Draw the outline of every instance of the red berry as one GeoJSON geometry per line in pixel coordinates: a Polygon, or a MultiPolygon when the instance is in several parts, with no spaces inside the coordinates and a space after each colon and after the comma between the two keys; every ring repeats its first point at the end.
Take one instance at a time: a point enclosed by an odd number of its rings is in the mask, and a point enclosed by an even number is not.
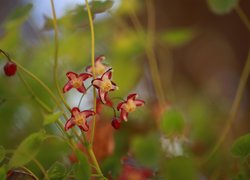
{"type": "Polygon", "coordinates": [[[112,123],[111,123],[114,128],[116,129],[120,129],[121,123],[119,119],[118,118],[114,118],[112,121],[112,123]]]}
{"type": "Polygon", "coordinates": [[[4,67],[4,71],[6,76],[11,76],[15,75],[17,68],[16,64],[12,62],[7,62],[4,67]]]}

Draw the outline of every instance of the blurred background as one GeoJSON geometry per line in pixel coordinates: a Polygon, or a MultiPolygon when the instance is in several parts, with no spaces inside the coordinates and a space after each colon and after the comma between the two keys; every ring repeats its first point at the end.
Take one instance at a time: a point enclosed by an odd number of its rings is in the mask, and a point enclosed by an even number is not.
{"type": "MultiPolygon", "coordinates": [[[[139,99],[146,100],[146,105],[130,115],[128,123],[123,123],[121,128],[117,131],[112,129],[110,123],[112,119],[112,109],[104,108],[98,120],[94,149],[105,173],[113,177],[128,178],[124,174],[138,174],[146,180],[146,172],[151,172],[156,179],[158,172],[164,172],[158,177],[165,179],[180,179],[188,177],[198,179],[227,179],[235,177],[245,169],[245,165],[241,165],[230,155],[230,147],[236,138],[250,131],[249,91],[250,83],[248,82],[237,116],[229,133],[213,160],[205,166],[199,166],[200,159],[203,159],[216,143],[228,119],[230,110],[236,93],[241,73],[246,61],[250,45],[250,33],[234,10],[218,15],[207,1],[193,0],[155,0],[151,1],[133,0],[102,1],[93,7],[96,43],[95,55],[106,55],[105,62],[114,68],[113,79],[119,87],[119,91],[112,92],[111,96],[126,98],[128,93],[135,92],[139,94],[139,99]],[[183,171],[183,176],[177,174],[178,170],[183,171]],[[152,154],[152,159],[148,158],[148,154],[152,154]],[[134,167],[126,169],[125,165],[134,167]],[[161,155],[165,158],[162,162],[161,155]]],[[[17,61],[40,78],[56,93],[53,81],[53,60],[54,46],[52,16],[50,1],[20,0],[5,1],[0,0],[0,48],[9,53],[10,57],[17,61]]],[[[17,76],[6,78],[2,69],[0,75],[0,144],[7,149],[14,149],[28,135],[41,129],[45,115],[33,99],[17,76]]],[[[55,0],[55,4],[59,27],[59,83],[62,88],[67,81],[65,74],[69,71],[83,72],[86,66],[90,65],[91,45],[91,39],[87,13],[84,9],[84,0],[55,0]]],[[[69,166],[71,160],[70,151],[64,143],[49,139],[41,149],[38,157],[46,169],[55,161],[63,162],[69,166]],[[45,153],[47,144],[54,150],[49,153],[45,153]]],[[[56,106],[43,88],[29,77],[24,76],[38,97],[42,98],[51,108],[56,106]]],[[[76,106],[81,96],[76,90],[65,95],[71,107],[76,106]]],[[[250,19],[250,4],[248,0],[240,0],[239,5],[250,19]]],[[[80,108],[87,109],[92,108],[91,101],[92,93],[88,92],[80,108]]],[[[55,126],[51,125],[43,127],[50,133],[58,133],[55,126]]],[[[0,65],[2,68],[6,61],[2,55],[0,65]]],[[[29,167],[39,172],[31,162],[29,167]]],[[[249,173],[243,173],[246,178],[249,173]]]]}

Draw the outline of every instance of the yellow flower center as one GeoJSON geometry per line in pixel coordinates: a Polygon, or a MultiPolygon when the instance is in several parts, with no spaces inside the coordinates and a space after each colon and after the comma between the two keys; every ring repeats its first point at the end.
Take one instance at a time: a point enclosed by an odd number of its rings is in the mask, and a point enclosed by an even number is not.
{"type": "Polygon", "coordinates": [[[112,85],[111,81],[107,78],[103,80],[100,86],[101,90],[105,91],[106,92],[110,91],[112,89],[112,85]]]}
{"type": "Polygon", "coordinates": [[[95,71],[97,76],[98,76],[104,73],[106,68],[101,62],[97,62],[95,65],[95,71]]]}
{"type": "Polygon", "coordinates": [[[82,81],[79,79],[75,78],[72,80],[72,84],[74,88],[78,88],[82,86],[82,81]]]}
{"type": "Polygon", "coordinates": [[[136,107],[136,105],[133,100],[129,99],[128,101],[124,106],[125,111],[127,112],[131,112],[135,111],[136,107]]]}
{"type": "Polygon", "coordinates": [[[84,121],[85,123],[85,118],[78,113],[74,115],[76,116],[75,117],[74,122],[79,126],[83,124],[84,121]]]}

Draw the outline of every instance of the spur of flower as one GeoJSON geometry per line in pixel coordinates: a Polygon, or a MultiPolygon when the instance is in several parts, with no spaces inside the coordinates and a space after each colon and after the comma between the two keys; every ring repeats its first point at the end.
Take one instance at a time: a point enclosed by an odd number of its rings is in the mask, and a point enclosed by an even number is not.
{"type": "Polygon", "coordinates": [[[73,88],[77,89],[79,92],[84,93],[86,92],[86,89],[83,82],[87,79],[91,77],[92,77],[92,75],[88,73],[84,73],[80,74],[79,75],[73,72],[69,72],[65,75],[67,76],[69,80],[68,81],[63,88],[63,91],[64,93],[72,89],[73,88]]]}
{"type": "MultiPolygon", "coordinates": [[[[106,59],[105,56],[101,55],[99,56],[95,59],[95,65],[94,63],[95,71],[95,75],[98,76],[102,75],[106,70],[108,67],[107,65],[102,62],[106,59]]],[[[87,66],[86,68],[86,72],[90,73],[94,73],[93,72],[92,66],[87,66]]]]}
{"type": "Polygon", "coordinates": [[[80,111],[78,107],[75,107],[71,109],[71,118],[67,120],[67,121],[65,125],[65,131],[69,130],[71,128],[76,125],[82,130],[84,131],[88,131],[89,127],[88,123],[87,122],[87,118],[91,116],[95,115],[95,112],[91,110],[88,110],[80,111]]]}
{"type": "Polygon", "coordinates": [[[128,113],[130,113],[134,111],[135,111],[138,106],[142,106],[146,103],[142,100],[138,99],[136,99],[138,95],[135,93],[131,94],[130,93],[127,97],[127,100],[124,101],[119,103],[117,106],[117,110],[120,111],[120,119],[126,121],[127,121],[128,115],[128,113]]]}
{"type": "Polygon", "coordinates": [[[118,89],[118,88],[114,82],[112,80],[111,82],[112,74],[112,68],[111,68],[105,72],[100,78],[97,78],[93,80],[92,81],[93,86],[98,89],[98,93],[99,97],[102,102],[102,103],[106,104],[106,103],[108,100],[107,96],[109,91],[113,91],[117,89],[118,89]]]}

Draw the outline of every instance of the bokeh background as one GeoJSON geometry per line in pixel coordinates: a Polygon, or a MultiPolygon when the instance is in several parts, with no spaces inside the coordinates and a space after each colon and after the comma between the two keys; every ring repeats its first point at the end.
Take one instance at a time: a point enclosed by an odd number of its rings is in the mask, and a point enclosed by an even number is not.
{"type": "MultiPolygon", "coordinates": [[[[94,149],[105,173],[113,177],[127,178],[121,174],[139,174],[142,178],[144,171],[151,171],[156,178],[159,172],[165,172],[159,177],[165,179],[181,179],[185,177],[207,179],[229,179],[229,177],[237,177],[240,172],[245,170],[245,165],[241,165],[230,153],[230,148],[234,140],[238,137],[249,132],[250,128],[249,93],[250,83],[248,82],[237,116],[229,133],[213,160],[205,166],[199,166],[200,162],[214,146],[226,124],[239,82],[240,76],[246,60],[250,45],[250,33],[234,10],[221,15],[215,14],[206,1],[194,0],[156,0],[148,7],[146,1],[140,0],[117,0],[112,4],[103,2],[103,6],[96,7],[94,20],[96,40],[95,55],[106,55],[106,63],[114,68],[113,79],[119,86],[119,91],[112,93],[111,97],[124,97],[131,92],[138,92],[140,99],[146,100],[146,105],[130,115],[128,123],[123,123],[120,130],[113,130],[110,124],[112,117],[112,110],[104,107],[103,111],[98,120],[94,149]],[[148,35],[151,43],[150,47],[156,60],[164,99],[158,100],[151,72],[150,52],[147,48],[148,35]],[[166,125],[167,133],[163,128],[161,122],[166,116],[176,122],[173,129],[171,123],[166,125]],[[124,164],[128,164],[136,168],[135,172],[130,169],[124,169],[124,164]],[[153,32],[149,24],[149,18],[153,18],[153,32]],[[149,146],[143,144],[144,139],[149,146]],[[179,172],[184,172],[182,177],[179,172]],[[163,162],[161,157],[165,158],[163,162]]],[[[56,92],[53,82],[53,55],[54,47],[53,36],[52,13],[49,1],[22,1],[18,0],[6,1],[0,0],[0,48],[6,51],[15,60],[34,73],[56,92]]],[[[45,115],[27,91],[18,76],[7,78],[1,69],[0,80],[0,144],[7,149],[14,149],[28,135],[41,129],[45,115]]],[[[83,72],[85,67],[90,64],[91,39],[87,13],[83,11],[84,0],[55,0],[55,4],[59,26],[59,77],[61,88],[67,81],[65,74],[69,71],[83,72]]],[[[70,168],[70,150],[61,142],[53,140],[47,140],[41,149],[38,158],[47,170],[56,160],[62,162],[70,168]],[[51,150],[48,154],[48,145],[51,150]]],[[[25,75],[34,92],[51,107],[56,106],[41,86],[25,75]]],[[[65,96],[71,107],[76,106],[81,95],[75,91],[65,96]]],[[[248,0],[242,0],[238,3],[249,18],[250,16],[250,4],[248,0]]],[[[81,108],[86,109],[91,108],[91,91],[84,98],[81,108]]],[[[54,125],[44,127],[46,131],[54,134],[59,133],[54,125]]],[[[30,162],[29,167],[39,174],[37,167],[30,162]]],[[[0,64],[2,68],[6,61],[2,55],[0,64]]],[[[246,178],[248,173],[243,173],[246,178]]]]}

